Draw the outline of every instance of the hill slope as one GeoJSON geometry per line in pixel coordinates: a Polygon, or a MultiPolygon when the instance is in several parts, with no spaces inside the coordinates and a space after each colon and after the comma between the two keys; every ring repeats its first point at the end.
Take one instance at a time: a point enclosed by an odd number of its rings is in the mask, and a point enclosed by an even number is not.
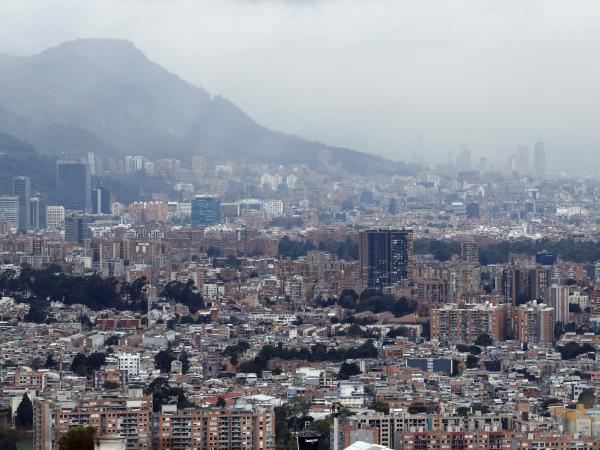
{"type": "Polygon", "coordinates": [[[343,168],[351,172],[389,171],[404,167],[372,155],[334,147],[273,131],[258,124],[232,103],[221,97],[211,97],[203,88],[195,87],[146,58],[144,54],[127,41],[102,39],[88,39],[68,42],[31,57],[0,56],[0,131],[11,134],[32,143],[40,152],[55,153],[67,150],[92,151],[104,156],[121,156],[127,154],[141,154],[151,157],[176,157],[186,160],[195,155],[217,155],[221,158],[280,163],[303,163],[316,167],[324,163],[343,168]]]}

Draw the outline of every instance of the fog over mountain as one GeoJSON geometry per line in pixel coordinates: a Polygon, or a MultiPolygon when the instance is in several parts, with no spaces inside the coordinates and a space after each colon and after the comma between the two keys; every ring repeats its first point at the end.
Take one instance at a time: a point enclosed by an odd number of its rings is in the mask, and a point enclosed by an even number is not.
{"type": "Polygon", "coordinates": [[[104,156],[122,156],[126,154],[140,154],[153,158],[177,157],[185,160],[200,154],[214,157],[279,163],[302,163],[314,166],[324,161],[354,172],[388,165],[380,158],[345,149],[336,148],[270,130],[258,124],[228,100],[219,96],[212,97],[203,89],[190,84],[151,61],[129,41],[108,39],[86,39],[67,42],[31,57],[15,57],[3,56],[0,61],[0,131],[34,144],[39,151],[54,154],[66,151],[93,151],[104,156]]]}
{"type": "MultiPolygon", "coordinates": [[[[595,56],[600,49],[600,29],[597,25],[600,3],[594,0],[571,2],[560,0],[509,0],[491,3],[475,0],[113,0],[5,0],[0,3],[0,53],[29,57],[66,41],[93,37],[127,39],[151,59],[194,85],[203,86],[209,94],[227,97],[258,123],[266,127],[324,143],[366,151],[397,160],[405,160],[422,147],[427,161],[445,163],[448,151],[456,153],[465,145],[476,159],[480,154],[503,164],[519,145],[530,145],[540,138],[546,143],[550,171],[566,168],[591,171],[599,169],[595,156],[600,146],[600,138],[595,121],[600,113],[599,65],[595,56]]],[[[79,130],[80,140],[98,139],[79,130]]],[[[61,128],[47,131],[53,135],[67,132],[61,128]]]]}

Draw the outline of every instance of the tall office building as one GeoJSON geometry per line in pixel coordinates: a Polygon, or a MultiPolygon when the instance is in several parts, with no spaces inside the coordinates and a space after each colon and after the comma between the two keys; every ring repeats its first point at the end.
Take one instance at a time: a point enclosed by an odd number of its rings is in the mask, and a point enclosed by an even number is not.
{"type": "Polygon", "coordinates": [[[57,163],[57,194],[59,203],[68,210],[90,212],[92,208],[91,193],[91,177],[89,164],[80,160],[59,160],[57,163]]]}
{"type": "Polygon", "coordinates": [[[12,196],[2,195],[0,198],[0,222],[4,222],[10,224],[11,228],[18,229],[19,223],[19,196],[12,196]]]}
{"type": "Polygon", "coordinates": [[[39,194],[30,199],[30,222],[31,228],[36,229],[43,229],[47,228],[47,200],[45,195],[39,194]]]}
{"type": "Polygon", "coordinates": [[[554,308],[554,323],[560,322],[565,326],[569,321],[569,288],[566,286],[562,286],[558,284],[552,284],[549,289],[548,306],[554,308]]]}
{"type": "Polygon", "coordinates": [[[13,177],[13,194],[19,198],[19,219],[18,230],[21,232],[27,232],[31,225],[30,212],[31,182],[30,178],[25,176],[13,177]]]}
{"type": "Polygon", "coordinates": [[[111,204],[112,204],[110,191],[103,187],[96,187],[92,189],[92,214],[111,214],[111,204]]]}
{"type": "Polygon", "coordinates": [[[544,180],[546,175],[546,155],[544,143],[540,141],[537,141],[534,148],[535,170],[536,178],[539,180],[544,180]]]}
{"type": "Polygon", "coordinates": [[[81,245],[83,245],[86,238],[88,238],[89,234],[88,217],[82,215],[74,214],[65,217],[65,242],[76,242],[81,245]]]}
{"type": "Polygon", "coordinates": [[[518,152],[518,165],[517,169],[520,175],[527,175],[530,173],[529,160],[529,153],[530,151],[528,145],[522,145],[518,147],[519,154],[518,152]]]}
{"type": "Polygon", "coordinates": [[[220,211],[220,202],[219,198],[212,196],[195,196],[191,202],[191,223],[193,227],[204,227],[214,225],[219,223],[221,218],[220,211]]]}
{"type": "Polygon", "coordinates": [[[413,272],[413,230],[368,230],[360,233],[360,243],[359,247],[360,259],[361,280],[363,289],[379,289],[399,283],[406,280],[411,281],[413,272]]]}

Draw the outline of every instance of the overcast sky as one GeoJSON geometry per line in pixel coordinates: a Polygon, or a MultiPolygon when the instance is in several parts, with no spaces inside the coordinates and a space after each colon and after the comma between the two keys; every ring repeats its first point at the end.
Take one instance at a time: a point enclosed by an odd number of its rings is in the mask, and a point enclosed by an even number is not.
{"type": "Polygon", "coordinates": [[[365,150],[397,159],[408,159],[422,141],[427,158],[445,160],[448,151],[456,152],[464,145],[475,154],[504,159],[520,145],[545,140],[551,167],[575,166],[600,167],[600,47],[600,5],[599,1],[507,0],[498,1],[434,0],[321,0],[1,0],[0,53],[28,55],[71,39],[82,37],[128,38],[152,59],[191,82],[230,99],[259,122],[271,128],[330,143],[365,150]]]}

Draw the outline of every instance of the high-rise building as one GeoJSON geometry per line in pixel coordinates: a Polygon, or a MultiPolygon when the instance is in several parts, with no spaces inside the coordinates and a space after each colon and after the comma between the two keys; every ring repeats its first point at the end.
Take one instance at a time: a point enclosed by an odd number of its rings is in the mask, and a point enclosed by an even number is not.
{"type": "Polygon", "coordinates": [[[569,288],[566,286],[562,286],[558,284],[552,284],[549,289],[548,306],[554,308],[554,323],[560,322],[565,326],[569,321],[569,288]]]}
{"type": "Polygon", "coordinates": [[[47,206],[46,211],[46,223],[48,228],[59,229],[64,228],[65,218],[65,208],[62,206],[47,206]]]}
{"type": "Polygon", "coordinates": [[[105,396],[101,399],[95,398],[83,399],[66,406],[59,402],[55,403],[50,400],[41,398],[34,400],[33,411],[33,450],[51,450],[58,447],[54,444],[72,428],[90,426],[95,428],[98,435],[115,435],[124,437],[126,441],[126,449],[147,450],[152,450],[152,399],[147,397],[121,397],[105,396]]]}
{"type": "Polygon", "coordinates": [[[59,160],[57,163],[57,195],[60,204],[68,210],[81,211],[89,213],[92,209],[91,192],[91,177],[89,164],[80,160],[59,160]]]}
{"type": "Polygon", "coordinates": [[[27,232],[31,225],[30,214],[31,183],[30,178],[25,176],[13,177],[13,194],[19,198],[19,219],[18,230],[21,232],[27,232]]]}
{"type": "Polygon", "coordinates": [[[9,224],[12,229],[18,229],[19,223],[19,196],[12,196],[2,195],[0,198],[0,222],[4,222],[9,224]]]}
{"type": "Polygon", "coordinates": [[[45,229],[47,226],[47,200],[45,195],[39,194],[30,199],[30,222],[31,228],[36,229],[45,229]]]}
{"type": "Polygon", "coordinates": [[[219,198],[212,196],[195,196],[191,201],[191,223],[193,227],[204,227],[214,225],[220,223],[220,202],[219,198]]]}
{"type": "Polygon", "coordinates": [[[522,145],[518,147],[519,152],[518,155],[518,166],[517,168],[520,175],[529,175],[530,171],[529,160],[529,153],[530,151],[528,145],[522,145]]]}
{"type": "Polygon", "coordinates": [[[544,143],[540,141],[537,141],[534,148],[535,170],[536,178],[541,181],[545,179],[546,175],[546,155],[544,143]]]}
{"type": "Polygon", "coordinates": [[[375,289],[379,290],[385,287],[400,283],[405,280],[412,281],[413,267],[413,230],[368,230],[360,233],[360,243],[359,247],[360,259],[361,280],[363,289],[375,289]]]}
{"type": "Polygon", "coordinates": [[[192,157],[192,170],[193,174],[198,176],[203,174],[205,170],[206,162],[206,160],[204,156],[196,156],[192,157]]]}
{"type": "Polygon", "coordinates": [[[87,239],[89,235],[89,225],[87,216],[75,214],[71,214],[65,218],[65,242],[76,242],[83,246],[85,239],[87,239]]]}
{"type": "Polygon", "coordinates": [[[144,223],[165,223],[168,219],[168,203],[156,201],[157,202],[135,202],[129,205],[128,208],[129,215],[133,223],[139,224],[144,223]]]}
{"type": "Polygon", "coordinates": [[[111,193],[106,188],[102,187],[96,187],[92,189],[92,214],[111,214],[111,193]]]}
{"type": "Polygon", "coordinates": [[[551,343],[554,335],[554,309],[542,303],[537,303],[535,300],[521,305],[513,309],[513,338],[519,342],[538,343],[551,343]]]}
{"type": "Polygon", "coordinates": [[[257,407],[253,409],[221,408],[194,408],[178,409],[176,405],[166,405],[154,417],[154,434],[157,450],[214,449],[242,449],[271,450],[275,448],[275,418],[273,409],[257,407]]]}
{"type": "Polygon", "coordinates": [[[125,158],[125,168],[126,172],[133,172],[142,170],[144,167],[144,160],[143,156],[139,155],[133,156],[127,155],[125,158]]]}
{"type": "Polygon", "coordinates": [[[90,168],[90,173],[93,177],[99,173],[97,169],[96,162],[97,158],[96,158],[94,153],[92,152],[88,152],[86,156],[86,159],[88,164],[90,168]]]}
{"type": "Polygon", "coordinates": [[[296,189],[298,181],[298,177],[297,176],[293,174],[289,174],[286,178],[286,184],[289,190],[293,190],[296,189]]]}
{"type": "Polygon", "coordinates": [[[506,338],[510,304],[504,304],[497,305],[483,304],[470,305],[462,307],[456,304],[446,304],[439,308],[431,309],[431,338],[440,342],[449,343],[458,343],[473,344],[481,334],[488,334],[494,341],[502,341],[506,338]]]}
{"type": "Polygon", "coordinates": [[[462,243],[461,244],[461,261],[468,264],[477,264],[479,260],[478,247],[477,242],[471,241],[467,241],[462,243]]]}
{"type": "Polygon", "coordinates": [[[398,210],[398,206],[397,201],[395,198],[391,198],[389,201],[388,206],[388,212],[390,215],[394,215],[397,214],[398,210]]]}

